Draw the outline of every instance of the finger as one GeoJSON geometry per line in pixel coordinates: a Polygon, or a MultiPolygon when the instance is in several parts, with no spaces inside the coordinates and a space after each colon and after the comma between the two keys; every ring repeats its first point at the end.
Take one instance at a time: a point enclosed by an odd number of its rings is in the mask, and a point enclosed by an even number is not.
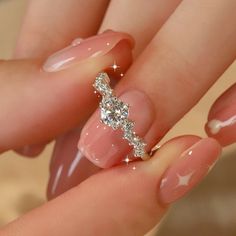
{"type": "Polygon", "coordinates": [[[85,1],[79,0],[70,0],[66,1],[62,0],[47,0],[35,1],[31,0],[28,7],[18,39],[14,57],[19,58],[23,58],[44,57],[64,47],[77,37],[85,38],[96,33],[102,19],[107,6],[109,2],[108,0],[99,0],[101,1],[89,0],[85,1]]]}
{"type": "MultiPolygon", "coordinates": [[[[76,37],[88,37],[88,36],[96,33],[101,21],[109,1],[107,0],[98,1],[90,0],[85,2],[78,0],[60,1],[56,0],[49,1],[44,0],[40,1],[30,1],[18,39],[16,49],[14,55],[15,58],[21,58],[44,57],[57,50],[66,46],[76,37]],[[61,9],[63,9],[63,14],[61,13],[61,9]]],[[[48,142],[43,144],[27,145],[15,151],[23,156],[34,157],[41,153],[48,142]]]]}
{"type": "Polygon", "coordinates": [[[100,169],[92,163],[79,152],[77,150],[77,143],[80,132],[80,129],[74,129],[74,130],[67,133],[68,134],[63,135],[56,140],[56,144],[52,155],[52,159],[50,165],[50,175],[47,192],[48,199],[54,198],[63,193],[69,189],[78,185],[90,176],[98,172],[100,169]]]}
{"type": "MultiPolygon", "coordinates": [[[[236,1],[231,1],[223,2],[219,0],[214,2],[214,7],[212,7],[211,1],[199,0],[201,1],[184,1],[173,14],[165,25],[138,59],[132,66],[124,78],[117,86],[114,93],[124,102],[129,104],[129,119],[135,122],[134,131],[147,142],[147,151],[187,112],[192,108],[216,80],[234,60],[236,55],[236,44],[235,46],[236,34],[235,18],[236,1]],[[220,33],[224,30],[224,34],[220,33]]],[[[120,158],[126,156],[131,151],[127,141],[123,139],[123,133],[119,129],[115,131],[103,124],[100,124],[100,109],[90,119],[82,130],[78,146],[81,152],[92,162],[102,168],[106,168],[121,162],[120,158]]],[[[106,114],[104,118],[110,119],[106,114]]],[[[111,119],[111,124],[114,120],[111,119]]]]}
{"type": "Polygon", "coordinates": [[[76,235],[94,235],[94,231],[98,235],[143,235],[155,225],[163,216],[167,210],[170,203],[181,197],[192,189],[207,173],[209,169],[215,162],[220,153],[220,145],[213,139],[208,139],[199,140],[199,138],[191,136],[185,136],[171,141],[164,145],[155,155],[151,160],[144,162],[135,162],[104,171],[88,179],[81,185],[65,193],[43,206],[26,215],[4,228],[1,232],[3,236],[10,234],[13,235],[43,235],[58,236],[67,234],[71,236],[76,235]]]}
{"type": "Polygon", "coordinates": [[[235,84],[219,97],[213,105],[209,113],[207,125],[206,123],[206,131],[208,135],[217,139],[223,146],[227,146],[228,145],[236,142],[236,84],[235,84]]]}
{"type": "Polygon", "coordinates": [[[1,102],[2,113],[0,118],[3,129],[0,143],[1,150],[18,148],[27,144],[32,144],[44,142],[53,138],[59,134],[68,130],[77,125],[89,115],[94,107],[96,99],[91,85],[95,75],[100,71],[110,66],[114,60],[122,64],[122,68],[127,68],[131,60],[131,40],[128,35],[120,33],[108,32],[101,35],[87,39],[75,46],[72,46],[50,57],[43,65],[44,70],[43,72],[41,62],[31,60],[2,62],[0,70],[1,94],[2,97],[1,102]],[[12,115],[17,111],[17,116],[12,115]],[[64,57],[70,57],[69,61],[64,57]],[[47,71],[54,71],[54,73],[46,72],[47,71]]]}
{"type": "Polygon", "coordinates": [[[15,150],[14,151],[21,155],[29,157],[35,157],[37,156],[43,151],[45,147],[48,143],[48,142],[44,143],[43,143],[31,145],[27,145],[21,148],[19,148],[15,150]]]}
{"type": "Polygon", "coordinates": [[[139,1],[113,0],[109,5],[101,26],[99,30],[101,32],[107,29],[111,29],[129,33],[134,37],[136,44],[134,51],[135,56],[141,53],[141,52],[151,40],[156,33],[162,26],[168,18],[174,11],[181,1],[182,0],[151,0],[148,4],[144,1],[140,0],[139,1]],[[121,14],[116,14],[120,12],[121,14]]]}
{"type": "MultiPolygon", "coordinates": [[[[180,2],[180,0],[156,0],[148,3],[147,5],[145,1],[121,1],[111,1],[111,2],[107,11],[105,17],[99,30],[101,32],[107,29],[119,29],[125,32],[129,32],[134,37],[136,42],[134,50],[134,56],[138,56],[151,39],[156,32],[158,31],[180,2]],[[122,14],[117,14],[117,12],[122,12],[122,14]]],[[[60,165],[52,166],[52,171],[49,182],[48,193],[52,192],[52,183],[54,183],[56,179],[56,173],[60,170],[60,166],[63,165],[65,169],[64,173],[69,169],[68,160],[77,160],[77,147],[69,145],[70,142],[73,143],[81,137],[79,131],[75,136],[73,130],[71,135],[70,132],[67,136],[63,137],[65,143],[61,142],[63,150],[57,147],[60,151],[55,153],[59,154],[54,154],[54,158],[59,160],[60,165]],[[67,153],[62,155],[61,153],[67,153]],[[74,150],[70,149],[74,148],[74,150]]],[[[85,174],[84,169],[93,169],[96,167],[82,159],[86,163],[86,167],[83,165],[77,165],[75,172],[80,173],[80,177],[74,179],[68,178],[66,174],[61,176],[57,186],[58,192],[67,190],[72,186],[79,184],[81,180],[89,176],[89,173],[85,174]]],[[[54,195],[57,196],[57,190],[54,195]]]]}

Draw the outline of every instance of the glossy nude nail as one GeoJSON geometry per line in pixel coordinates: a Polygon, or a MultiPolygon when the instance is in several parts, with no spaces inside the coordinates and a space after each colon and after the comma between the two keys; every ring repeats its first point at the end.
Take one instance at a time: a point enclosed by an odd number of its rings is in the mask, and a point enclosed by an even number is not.
{"type": "Polygon", "coordinates": [[[221,152],[221,148],[219,144],[215,140],[210,138],[206,138],[201,140],[195,144],[182,154],[167,170],[164,174],[160,182],[159,191],[159,200],[165,204],[168,204],[177,200],[182,197],[187,193],[197,184],[203,179],[212,168],[215,164],[221,152]]]}
{"type": "Polygon", "coordinates": [[[232,106],[232,104],[228,107],[226,107],[215,114],[213,118],[212,116],[206,125],[206,130],[209,136],[216,138],[223,146],[225,146],[236,142],[236,106],[232,106]]]}
{"type": "Polygon", "coordinates": [[[55,53],[49,57],[46,61],[43,66],[43,70],[47,72],[54,72],[58,71],[63,70],[78,63],[79,62],[87,59],[105,55],[107,53],[113,49],[117,44],[123,40],[126,40],[133,47],[133,40],[129,35],[124,33],[120,33],[109,30],[101,34],[85,39],[77,39],[72,42],[71,45],[55,53]]]}
{"type": "MultiPolygon", "coordinates": [[[[119,129],[115,130],[101,123],[100,118],[100,110],[97,110],[92,116],[85,126],[82,131],[80,140],[78,144],[79,150],[91,161],[96,165],[103,168],[107,168],[119,163],[131,152],[131,148],[126,140],[123,139],[123,131],[119,129]]],[[[129,113],[129,119],[135,122],[134,129],[138,136],[143,137],[145,140],[145,135],[149,129],[151,125],[154,118],[154,109],[152,104],[147,95],[142,92],[138,90],[129,90],[120,95],[119,99],[129,105],[130,112],[129,113]]]]}
{"type": "Polygon", "coordinates": [[[78,139],[80,135],[80,129],[76,130],[72,130],[65,135],[57,139],[50,166],[50,176],[48,184],[48,188],[47,193],[48,199],[54,198],[79,184],[90,176],[94,174],[99,171],[99,168],[92,163],[86,158],[84,157],[82,153],[77,150],[77,145],[78,139]]]}

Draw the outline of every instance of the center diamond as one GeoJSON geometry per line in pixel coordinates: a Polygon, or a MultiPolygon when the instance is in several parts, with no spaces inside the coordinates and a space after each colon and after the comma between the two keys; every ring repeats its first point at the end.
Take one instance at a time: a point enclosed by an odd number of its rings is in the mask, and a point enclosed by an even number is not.
{"type": "Polygon", "coordinates": [[[115,129],[119,128],[122,124],[124,120],[128,117],[129,108],[128,105],[121,101],[115,97],[104,97],[101,102],[100,104],[101,112],[101,121],[105,124],[115,129]]]}

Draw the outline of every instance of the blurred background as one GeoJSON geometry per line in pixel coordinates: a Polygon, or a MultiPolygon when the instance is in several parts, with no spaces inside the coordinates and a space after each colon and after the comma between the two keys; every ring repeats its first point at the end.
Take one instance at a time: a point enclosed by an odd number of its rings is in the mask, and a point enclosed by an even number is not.
{"type": "MultiPolygon", "coordinates": [[[[206,179],[190,194],[185,198],[177,203],[170,211],[168,215],[163,222],[157,235],[162,236],[178,235],[185,236],[189,235],[194,236],[218,236],[222,235],[227,236],[236,236],[236,144],[225,149],[221,159],[206,179]]],[[[5,224],[46,201],[45,194],[48,176],[48,166],[52,149],[52,143],[38,158],[34,159],[24,158],[10,151],[0,156],[0,226],[5,224]]],[[[165,140],[177,135],[190,133],[205,136],[203,128],[206,121],[209,108],[215,99],[236,80],[236,64],[235,62],[209,92],[192,111],[181,120],[167,136],[165,140]]],[[[0,0],[0,59],[9,59],[12,53],[26,5],[26,0],[0,0]]]]}

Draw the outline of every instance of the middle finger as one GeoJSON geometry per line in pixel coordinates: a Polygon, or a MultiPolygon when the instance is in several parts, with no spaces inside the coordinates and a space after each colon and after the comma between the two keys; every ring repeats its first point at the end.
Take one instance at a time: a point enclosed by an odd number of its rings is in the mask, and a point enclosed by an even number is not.
{"type": "MultiPolygon", "coordinates": [[[[118,1],[112,1],[110,4],[105,17],[99,31],[101,32],[107,29],[115,29],[127,32],[135,38],[136,42],[136,46],[134,50],[134,57],[141,53],[145,46],[151,39],[155,33],[159,30],[166,20],[175,9],[177,5],[182,1],[180,0],[152,0],[147,3],[143,1],[130,1],[120,0],[118,1]]],[[[99,170],[93,164],[86,160],[81,153],[77,151],[76,143],[80,135],[80,130],[78,129],[70,132],[59,138],[55,147],[53,155],[53,159],[51,165],[51,171],[48,189],[48,194],[49,198],[57,196],[71,187],[76,185],[85,179],[97,170],[99,170]],[[57,173],[60,172],[60,168],[63,164],[63,173],[58,182],[57,180],[57,173]],[[55,182],[57,182],[57,189],[52,189],[55,182]],[[71,172],[71,168],[73,168],[73,174],[71,174],[69,179],[67,176],[71,172]]]]}

